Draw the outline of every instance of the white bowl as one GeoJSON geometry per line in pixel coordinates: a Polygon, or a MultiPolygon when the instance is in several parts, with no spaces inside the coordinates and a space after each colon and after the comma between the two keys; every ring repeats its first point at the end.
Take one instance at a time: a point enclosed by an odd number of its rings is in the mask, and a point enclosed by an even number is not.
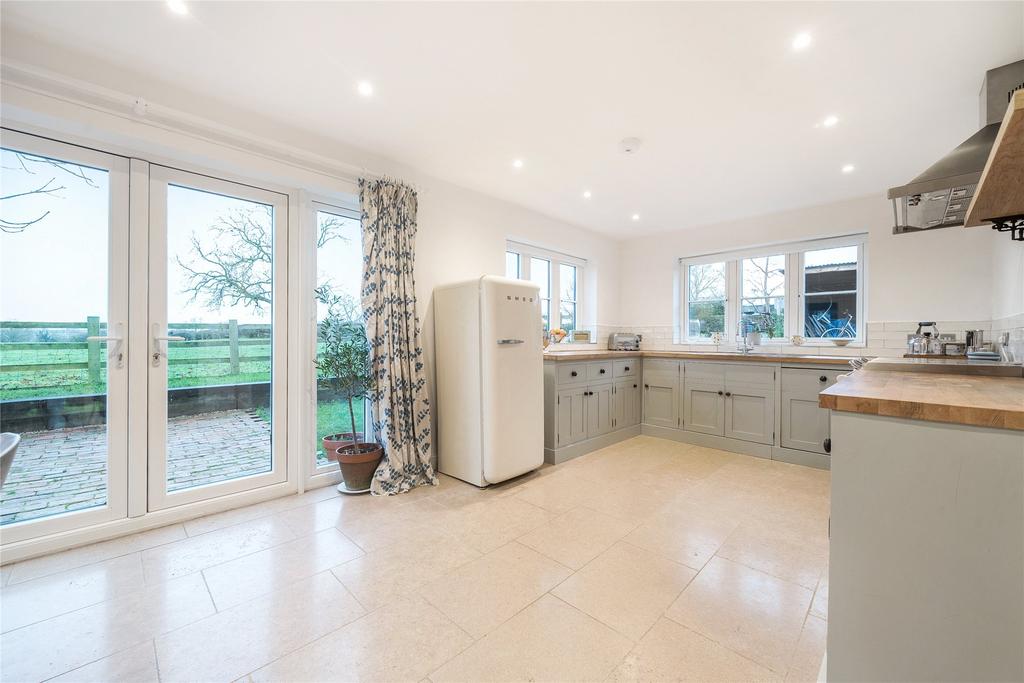
{"type": "Polygon", "coordinates": [[[852,340],[847,338],[833,338],[831,341],[835,346],[840,347],[844,347],[848,345],[852,340]]]}

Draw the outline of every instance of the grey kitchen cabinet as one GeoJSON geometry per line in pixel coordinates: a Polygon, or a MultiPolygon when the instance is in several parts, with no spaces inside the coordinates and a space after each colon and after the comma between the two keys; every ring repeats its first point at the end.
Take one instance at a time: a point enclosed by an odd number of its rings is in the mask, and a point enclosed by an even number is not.
{"type": "Polygon", "coordinates": [[[549,462],[559,462],[566,457],[573,457],[587,451],[587,442],[600,437],[593,447],[602,447],[617,429],[639,426],[640,374],[642,366],[638,357],[609,360],[570,362],[545,362],[545,451],[549,462]]]}
{"type": "Polygon", "coordinates": [[[819,406],[818,393],[835,383],[839,371],[830,370],[792,368],[783,368],[781,380],[781,427],[780,442],[781,446],[798,450],[826,454],[830,453],[830,415],[828,410],[819,406]]]}
{"type": "Polygon", "coordinates": [[[587,398],[587,387],[577,387],[560,390],[557,394],[557,406],[556,413],[557,435],[556,445],[560,447],[570,445],[586,438],[587,422],[586,418],[587,398]]]}
{"type": "Polygon", "coordinates": [[[689,431],[771,445],[774,441],[774,392],[775,368],[748,364],[737,365],[701,362],[688,362],[686,366],[686,381],[684,387],[683,428],[689,431]]]}
{"type": "Polygon", "coordinates": [[[695,362],[687,362],[685,366],[685,379],[683,397],[683,429],[689,431],[720,436],[724,434],[725,416],[725,376],[727,366],[719,363],[695,362]]]}
{"type": "Polygon", "coordinates": [[[645,362],[643,373],[643,422],[651,425],[672,428],[679,428],[680,365],[677,361],[651,360],[645,362]]]}
{"type": "Polygon", "coordinates": [[[597,385],[589,385],[585,392],[585,404],[586,438],[593,438],[612,431],[612,384],[608,383],[597,385]]]}
{"type": "Polygon", "coordinates": [[[694,385],[686,383],[684,389],[684,407],[683,426],[685,430],[701,433],[717,435],[723,435],[725,422],[724,388],[705,385],[694,385]]]}
{"type": "Polygon", "coordinates": [[[633,426],[640,423],[642,408],[642,396],[639,377],[617,380],[613,387],[612,403],[613,407],[612,424],[613,428],[619,428],[633,426]]]}
{"type": "Polygon", "coordinates": [[[772,444],[774,440],[774,388],[740,385],[735,386],[727,385],[725,393],[725,415],[724,436],[741,440],[767,444],[772,444]]]}

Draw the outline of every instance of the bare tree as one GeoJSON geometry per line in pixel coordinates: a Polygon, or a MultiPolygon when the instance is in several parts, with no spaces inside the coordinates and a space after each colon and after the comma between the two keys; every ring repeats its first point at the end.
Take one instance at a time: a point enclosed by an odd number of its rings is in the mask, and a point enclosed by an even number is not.
{"type": "MultiPolygon", "coordinates": [[[[41,195],[59,197],[59,192],[66,189],[65,185],[60,185],[57,180],[58,175],[65,174],[80,180],[90,187],[99,188],[98,184],[91,178],[83,167],[79,165],[15,151],[13,155],[17,165],[2,167],[6,170],[19,170],[30,175],[37,175],[35,168],[45,168],[60,171],[31,190],[0,196],[0,202],[7,202],[25,197],[41,195]]],[[[41,214],[21,220],[14,220],[0,216],[0,231],[8,233],[19,233],[43,220],[51,213],[47,210],[41,214]]]]}
{"type": "MultiPolygon", "coordinates": [[[[206,307],[213,310],[225,305],[249,307],[259,312],[272,303],[273,209],[269,206],[260,205],[252,208],[236,209],[218,219],[209,229],[213,244],[207,248],[194,232],[191,238],[191,257],[187,262],[180,257],[176,257],[177,264],[186,272],[187,282],[183,292],[189,294],[191,302],[201,300],[206,307]]],[[[318,222],[317,248],[334,239],[346,239],[339,234],[342,224],[339,218],[332,216],[318,222]]],[[[317,300],[330,304],[332,295],[330,282],[326,281],[318,284],[314,291],[317,300]]]]}
{"type": "Polygon", "coordinates": [[[724,282],[724,274],[721,269],[715,267],[715,264],[702,264],[698,265],[691,265],[688,269],[689,285],[689,298],[695,301],[710,298],[724,298],[723,286],[724,282]]]}

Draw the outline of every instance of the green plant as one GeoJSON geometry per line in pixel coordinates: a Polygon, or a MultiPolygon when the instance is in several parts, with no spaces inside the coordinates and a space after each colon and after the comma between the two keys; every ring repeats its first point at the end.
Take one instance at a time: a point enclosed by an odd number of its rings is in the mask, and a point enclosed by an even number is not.
{"type": "Polygon", "coordinates": [[[358,314],[358,309],[351,297],[333,296],[329,304],[327,317],[318,324],[318,335],[322,351],[314,362],[320,378],[326,379],[338,395],[347,401],[353,436],[358,433],[353,402],[374,390],[376,380],[370,364],[370,350],[365,328],[358,314]]]}

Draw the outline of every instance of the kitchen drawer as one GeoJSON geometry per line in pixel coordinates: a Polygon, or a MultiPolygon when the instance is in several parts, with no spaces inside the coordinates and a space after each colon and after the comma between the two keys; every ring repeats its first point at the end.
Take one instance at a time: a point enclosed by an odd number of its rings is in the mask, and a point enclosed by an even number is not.
{"type": "Polygon", "coordinates": [[[781,391],[796,395],[815,395],[835,383],[837,376],[847,371],[835,370],[791,368],[782,368],[781,391]]]}
{"type": "Polygon", "coordinates": [[[613,376],[613,361],[602,361],[600,362],[594,362],[587,364],[587,377],[589,381],[598,381],[611,380],[613,376]]]}
{"type": "Polygon", "coordinates": [[[639,374],[640,358],[629,358],[631,359],[614,360],[614,378],[627,377],[634,377],[639,374]]]}
{"type": "Polygon", "coordinates": [[[587,382],[587,363],[557,363],[557,382],[560,385],[587,382]]]}
{"type": "Polygon", "coordinates": [[[760,366],[748,364],[726,365],[726,387],[743,385],[748,386],[774,387],[776,368],[768,366],[760,366]]]}
{"type": "Polygon", "coordinates": [[[643,366],[644,372],[661,373],[674,373],[678,374],[680,362],[678,360],[662,359],[646,359],[643,366]]]}
{"type": "Polygon", "coordinates": [[[725,380],[726,367],[725,364],[702,361],[687,361],[685,365],[685,383],[706,386],[714,386],[719,387],[724,386],[725,380]]]}

